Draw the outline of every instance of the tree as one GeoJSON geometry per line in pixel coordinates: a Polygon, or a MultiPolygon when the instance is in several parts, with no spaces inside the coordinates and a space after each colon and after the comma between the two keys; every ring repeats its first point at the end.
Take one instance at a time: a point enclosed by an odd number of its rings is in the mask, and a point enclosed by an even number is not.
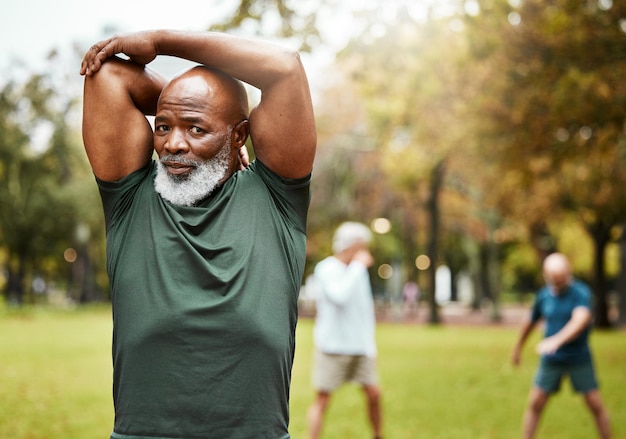
{"type": "Polygon", "coordinates": [[[46,75],[34,74],[25,83],[7,82],[0,91],[0,153],[4,159],[0,162],[0,245],[6,249],[6,260],[7,284],[3,295],[10,301],[21,305],[26,294],[30,292],[30,282],[36,277],[59,280],[65,278],[65,262],[62,258],[63,252],[73,244],[79,206],[86,208],[83,198],[84,186],[78,177],[87,175],[85,161],[79,157],[75,131],[66,123],[76,101],[61,98],[50,84],[46,75]]]}
{"type": "Polygon", "coordinates": [[[445,231],[439,224],[448,222],[440,202],[442,192],[448,189],[445,183],[446,169],[451,156],[463,154],[459,145],[464,145],[465,124],[459,116],[463,105],[463,89],[466,83],[460,67],[463,62],[465,51],[462,35],[454,28],[453,17],[420,21],[412,18],[408,11],[400,8],[394,20],[383,27],[375,19],[370,31],[353,40],[338,58],[338,63],[357,87],[367,115],[367,136],[373,140],[383,178],[377,179],[378,193],[386,193],[379,187],[388,184],[386,211],[381,216],[391,217],[404,233],[399,239],[404,243],[403,262],[408,271],[415,274],[415,250],[421,247],[425,249],[431,261],[425,290],[430,298],[430,323],[439,323],[438,308],[434,299],[435,281],[435,270],[445,254],[441,249],[441,237],[445,231]],[[416,226],[422,217],[421,230],[416,226]]]}
{"type": "Polygon", "coordinates": [[[327,5],[327,0],[319,0],[315,2],[299,2],[296,8],[294,1],[286,0],[239,0],[239,2],[231,13],[220,22],[209,26],[211,30],[224,32],[233,31],[247,27],[249,33],[253,33],[285,39],[291,39],[297,41],[300,51],[309,52],[315,45],[320,43],[320,35],[317,22],[319,11],[327,5]]]}
{"type": "Polygon", "coordinates": [[[624,35],[623,20],[626,15],[626,5],[615,3],[610,7],[603,7],[603,3],[578,2],[570,0],[553,1],[548,5],[538,0],[525,0],[517,9],[502,1],[481,1],[481,19],[469,20],[473,30],[472,47],[477,58],[485,61],[481,65],[488,73],[480,85],[484,93],[477,112],[482,121],[478,134],[488,142],[485,152],[498,163],[502,180],[496,192],[502,206],[511,215],[526,224],[529,230],[544,230],[554,226],[554,220],[563,219],[567,212],[575,212],[595,245],[593,288],[596,300],[595,316],[597,326],[609,326],[605,264],[605,250],[615,228],[621,226],[626,212],[626,174],[624,170],[625,144],[623,105],[626,98],[626,87],[620,79],[626,72],[626,61],[619,47],[624,35]],[[501,43],[489,38],[481,42],[485,23],[489,23],[501,43]]]}

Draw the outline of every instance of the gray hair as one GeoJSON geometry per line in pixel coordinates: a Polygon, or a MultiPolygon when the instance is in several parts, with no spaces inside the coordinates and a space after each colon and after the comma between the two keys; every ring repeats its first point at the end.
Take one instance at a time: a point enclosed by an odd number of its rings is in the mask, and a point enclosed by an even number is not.
{"type": "Polygon", "coordinates": [[[338,227],[333,238],[332,249],[334,253],[338,253],[358,243],[364,243],[369,244],[372,238],[372,234],[369,228],[364,224],[356,222],[345,222],[338,227]]]}

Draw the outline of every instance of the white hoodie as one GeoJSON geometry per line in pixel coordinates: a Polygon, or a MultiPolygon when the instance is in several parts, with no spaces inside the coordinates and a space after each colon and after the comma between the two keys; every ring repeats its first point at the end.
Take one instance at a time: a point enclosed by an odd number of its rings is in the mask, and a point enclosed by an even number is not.
{"type": "Polygon", "coordinates": [[[375,358],[377,352],[375,340],[375,313],[372,292],[367,267],[360,262],[354,261],[347,265],[342,262],[333,255],[317,263],[314,272],[314,278],[316,290],[317,315],[314,330],[314,339],[316,347],[324,353],[350,355],[364,355],[375,358]]]}

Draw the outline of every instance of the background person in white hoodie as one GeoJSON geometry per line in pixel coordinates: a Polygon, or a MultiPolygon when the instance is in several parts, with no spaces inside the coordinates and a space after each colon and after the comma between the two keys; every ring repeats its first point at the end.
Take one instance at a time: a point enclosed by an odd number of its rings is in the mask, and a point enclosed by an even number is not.
{"type": "Polygon", "coordinates": [[[373,263],[373,258],[369,250],[369,246],[372,236],[368,227],[360,223],[346,222],[337,229],[333,238],[333,255],[326,258],[317,264],[314,271],[317,311],[314,332],[314,340],[316,349],[313,370],[313,385],[316,391],[316,397],[308,412],[309,434],[310,439],[318,439],[322,430],[323,420],[332,392],[345,383],[352,381],[360,384],[366,396],[368,413],[375,438],[380,439],[382,422],[381,415],[381,395],[376,364],[375,321],[375,311],[368,269],[373,263]]]}

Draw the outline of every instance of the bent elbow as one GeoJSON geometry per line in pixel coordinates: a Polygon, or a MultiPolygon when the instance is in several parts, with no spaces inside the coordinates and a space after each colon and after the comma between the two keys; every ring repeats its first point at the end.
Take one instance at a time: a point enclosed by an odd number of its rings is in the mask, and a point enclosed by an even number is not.
{"type": "Polygon", "coordinates": [[[296,77],[300,77],[304,80],[306,80],[306,74],[299,51],[282,47],[280,53],[275,60],[275,67],[277,70],[277,74],[283,77],[288,77],[292,78],[296,77]]]}

